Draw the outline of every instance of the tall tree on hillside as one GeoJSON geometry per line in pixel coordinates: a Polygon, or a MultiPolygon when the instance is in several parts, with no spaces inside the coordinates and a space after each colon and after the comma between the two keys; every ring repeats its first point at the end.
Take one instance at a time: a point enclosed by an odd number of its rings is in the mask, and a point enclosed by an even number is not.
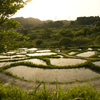
{"type": "Polygon", "coordinates": [[[68,37],[73,38],[73,33],[68,29],[63,29],[61,30],[60,30],[59,34],[60,34],[64,37],[68,37]]]}
{"type": "Polygon", "coordinates": [[[43,31],[43,38],[50,38],[52,33],[53,33],[51,29],[49,28],[45,28],[43,31]]]}
{"type": "Polygon", "coordinates": [[[59,42],[59,46],[65,46],[65,47],[69,46],[73,44],[73,40],[71,38],[67,37],[65,37],[61,38],[61,40],[59,42]]]}
{"type": "Polygon", "coordinates": [[[17,37],[22,36],[18,34],[15,30],[16,28],[20,26],[20,25],[17,21],[13,20],[10,20],[9,18],[16,13],[19,9],[24,7],[27,3],[28,2],[30,1],[28,0],[27,1],[21,0],[0,0],[0,52],[3,52],[9,49],[13,46],[13,47],[17,45],[12,45],[14,38],[15,37],[17,37]]]}

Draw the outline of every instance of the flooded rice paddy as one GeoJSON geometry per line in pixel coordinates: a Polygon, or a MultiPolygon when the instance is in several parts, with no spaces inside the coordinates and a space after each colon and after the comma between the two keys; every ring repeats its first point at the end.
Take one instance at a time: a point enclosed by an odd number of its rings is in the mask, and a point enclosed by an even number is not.
{"type": "Polygon", "coordinates": [[[38,80],[40,81],[44,80],[46,82],[53,82],[57,80],[57,81],[62,82],[69,82],[79,80],[85,80],[100,76],[100,74],[97,73],[92,71],[89,69],[82,68],[70,69],[49,69],[33,68],[25,66],[15,66],[17,67],[13,67],[6,70],[7,71],[12,72],[10,73],[14,73],[13,74],[25,79],[34,81],[38,80]]]}
{"type": "Polygon", "coordinates": [[[86,51],[88,52],[84,52],[76,55],[76,56],[85,57],[89,57],[95,54],[95,51],[86,51]]]}
{"type": "MultiPolygon", "coordinates": [[[[19,65],[21,66],[12,67],[6,70],[7,71],[13,73],[13,74],[25,79],[34,81],[38,80],[40,81],[44,80],[46,82],[53,82],[57,80],[57,81],[62,82],[70,82],[78,80],[82,81],[96,77],[100,77],[100,74],[97,73],[89,69],[82,68],[64,69],[47,69],[37,68],[33,68],[26,66],[19,65]]],[[[52,52],[50,51],[52,50],[40,50],[36,51],[36,53],[34,53],[23,55],[20,54],[16,55],[8,56],[0,55],[0,67],[2,67],[6,65],[10,65],[12,63],[16,63],[14,62],[10,62],[6,60],[13,59],[20,59],[20,61],[26,61],[24,62],[28,61],[39,65],[47,65],[45,61],[35,58],[33,59],[21,60],[21,58],[27,58],[26,55],[31,56],[42,56],[51,55],[55,55],[58,53],[52,52]],[[5,60],[5,62],[2,62],[2,60],[5,60]]],[[[87,61],[87,60],[80,59],[68,58],[63,58],[63,56],[59,54],[57,55],[61,57],[61,58],[57,59],[59,58],[49,58],[51,65],[62,66],[74,65],[83,63],[87,61]]],[[[95,51],[86,51],[88,52],[81,53],[76,55],[76,56],[83,57],[89,57],[95,54],[95,51]]],[[[92,63],[99,66],[100,66],[100,61],[96,61],[94,62],[92,63]]],[[[78,52],[70,52],[69,54],[70,56],[78,52]]],[[[99,54],[98,57],[100,56],[99,54]]]]}
{"type": "Polygon", "coordinates": [[[51,55],[55,55],[57,53],[49,52],[47,53],[39,53],[27,54],[29,56],[44,56],[51,55]]]}
{"type": "Polygon", "coordinates": [[[100,66],[100,61],[96,61],[94,62],[92,63],[99,66],[100,66]]]}
{"type": "Polygon", "coordinates": [[[15,63],[13,62],[0,62],[0,67],[5,67],[3,66],[10,65],[11,63],[15,63]]]}
{"type": "Polygon", "coordinates": [[[71,52],[67,54],[72,55],[78,52],[71,52]]]}
{"type": "Polygon", "coordinates": [[[68,59],[64,58],[59,58],[61,59],[54,58],[50,58],[50,61],[52,65],[60,66],[64,66],[73,65],[80,64],[86,62],[86,60],[78,59],[66,58],[68,59]]]}
{"type": "Polygon", "coordinates": [[[47,63],[39,59],[28,59],[30,60],[25,60],[23,61],[27,61],[37,64],[47,65],[45,64],[47,63]]]}
{"type": "Polygon", "coordinates": [[[39,50],[35,52],[41,53],[46,52],[51,52],[51,50],[39,50]]]}

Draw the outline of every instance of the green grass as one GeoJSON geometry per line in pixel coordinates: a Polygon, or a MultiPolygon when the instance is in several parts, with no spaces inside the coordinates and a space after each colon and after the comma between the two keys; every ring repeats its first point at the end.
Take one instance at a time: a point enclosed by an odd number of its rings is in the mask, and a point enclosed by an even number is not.
{"type": "Polygon", "coordinates": [[[62,89],[60,86],[59,88],[57,83],[56,85],[56,89],[51,90],[47,89],[47,86],[46,88],[45,83],[42,89],[40,91],[39,88],[41,84],[41,83],[37,85],[33,90],[34,91],[27,91],[23,89],[19,88],[16,85],[16,87],[10,84],[8,86],[1,84],[0,85],[0,100],[100,100],[100,92],[97,92],[96,88],[95,88],[90,84],[83,86],[78,85],[76,86],[71,86],[70,88],[62,89]]]}

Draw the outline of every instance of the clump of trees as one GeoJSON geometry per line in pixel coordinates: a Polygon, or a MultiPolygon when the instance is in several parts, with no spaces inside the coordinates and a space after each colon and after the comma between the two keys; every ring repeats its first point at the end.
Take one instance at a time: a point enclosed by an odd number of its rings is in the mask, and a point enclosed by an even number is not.
{"type": "Polygon", "coordinates": [[[26,38],[24,37],[17,32],[16,29],[21,26],[19,22],[18,22],[13,19],[8,19],[13,15],[21,8],[22,8],[26,5],[29,0],[25,1],[21,0],[0,0],[0,53],[3,52],[5,52],[11,49],[13,49],[17,47],[19,45],[15,44],[14,40],[15,42],[16,38],[20,37],[22,38],[26,38]]]}
{"type": "Polygon", "coordinates": [[[77,17],[77,24],[82,25],[92,25],[98,23],[99,25],[100,21],[100,17],[98,16],[92,17],[94,16],[89,16],[91,17],[77,17]]]}
{"type": "Polygon", "coordinates": [[[25,2],[22,0],[17,0],[17,3],[16,0],[10,0],[12,1],[7,0],[8,4],[7,5],[8,9],[10,6],[10,11],[8,12],[9,8],[8,10],[5,10],[6,6],[4,1],[0,1],[2,5],[0,5],[1,9],[0,16],[1,16],[0,25],[0,52],[1,52],[16,48],[19,44],[19,47],[27,47],[29,48],[34,47],[49,48],[47,47],[58,48],[64,48],[66,49],[68,47],[78,47],[87,46],[96,45],[100,46],[100,28],[99,23],[100,19],[98,16],[94,17],[78,17],[76,21],[66,22],[68,21],[50,21],[52,20],[45,21],[43,22],[37,19],[31,18],[23,19],[25,18],[23,18],[9,19],[10,15],[11,16],[18,10],[23,7],[24,7],[27,2],[25,2]],[[13,5],[15,10],[11,10],[12,7],[13,9],[13,5]],[[26,39],[28,39],[28,41],[23,41],[26,39]],[[20,22],[18,22],[14,20],[18,20],[20,22]],[[19,27],[20,27],[22,28],[18,28],[19,27]],[[24,23],[23,21],[24,20],[24,23]],[[91,24],[93,25],[90,25],[91,24]],[[22,27],[21,26],[22,24],[22,27]]]}

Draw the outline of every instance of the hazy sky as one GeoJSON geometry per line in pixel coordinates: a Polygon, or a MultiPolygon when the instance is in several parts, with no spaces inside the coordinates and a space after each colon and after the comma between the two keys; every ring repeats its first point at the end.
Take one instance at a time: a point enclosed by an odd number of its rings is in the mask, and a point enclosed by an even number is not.
{"type": "Polygon", "coordinates": [[[77,17],[84,16],[100,16],[100,0],[32,0],[32,2],[28,3],[25,7],[19,10],[13,17],[23,17],[25,18],[30,17],[37,18],[41,20],[76,20],[77,17]]]}

